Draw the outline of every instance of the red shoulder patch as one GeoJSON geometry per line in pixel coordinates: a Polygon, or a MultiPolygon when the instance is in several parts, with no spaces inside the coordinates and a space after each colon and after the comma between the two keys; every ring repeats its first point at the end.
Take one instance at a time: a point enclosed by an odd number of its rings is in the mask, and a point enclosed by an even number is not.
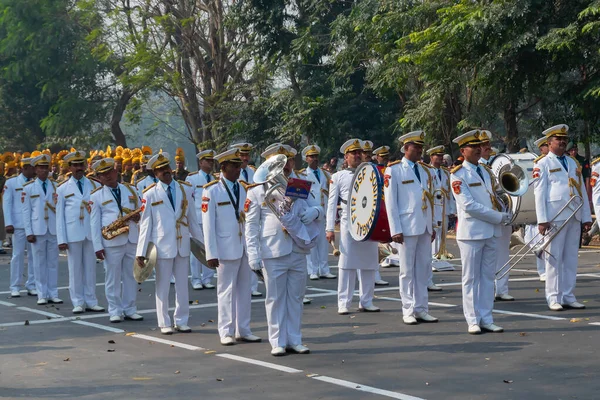
{"type": "Polygon", "coordinates": [[[535,179],[539,178],[540,169],[536,167],[533,170],[533,178],[535,179]]]}
{"type": "Polygon", "coordinates": [[[204,202],[205,203],[202,203],[201,209],[203,213],[206,213],[208,209],[208,203],[204,202]]]}
{"type": "Polygon", "coordinates": [[[461,186],[462,182],[458,180],[459,181],[456,181],[452,182],[452,187],[455,194],[460,194],[461,192],[461,186]]]}
{"type": "Polygon", "coordinates": [[[385,174],[384,177],[384,186],[387,187],[389,186],[389,181],[391,178],[391,176],[387,174],[385,174]]]}
{"type": "Polygon", "coordinates": [[[247,198],[245,201],[244,206],[244,212],[246,212],[246,214],[249,210],[249,208],[251,204],[251,200],[247,198]]]}

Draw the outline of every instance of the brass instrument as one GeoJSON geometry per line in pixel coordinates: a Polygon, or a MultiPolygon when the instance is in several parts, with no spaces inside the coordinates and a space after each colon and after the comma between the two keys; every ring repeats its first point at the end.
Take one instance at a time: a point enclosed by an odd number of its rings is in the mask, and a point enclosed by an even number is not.
{"type": "MultiPolygon", "coordinates": [[[[573,195],[569,200],[556,214],[548,223],[552,224],[548,235],[543,235],[539,232],[507,261],[496,273],[496,279],[500,279],[510,272],[511,269],[526,256],[530,253],[533,253],[536,257],[541,258],[549,245],[564,228],[571,219],[574,218],[577,213],[583,206],[583,198],[578,195],[573,195]],[[563,221],[561,225],[555,226],[554,222],[562,212],[570,206],[577,199],[580,203],[571,213],[567,219],[563,221]]],[[[551,256],[553,254],[547,253],[551,256]]]]}
{"type": "Polygon", "coordinates": [[[277,218],[281,220],[281,216],[290,212],[292,205],[296,198],[286,196],[286,190],[288,182],[283,170],[287,162],[287,157],[282,154],[270,158],[260,165],[255,172],[253,179],[255,183],[262,184],[266,183],[267,187],[265,194],[265,203],[277,218]],[[275,196],[276,191],[283,198],[283,202],[275,196]]]}
{"type": "Polygon", "coordinates": [[[340,250],[335,247],[335,243],[333,242],[330,243],[333,249],[333,253],[332,253],[334,257],[339,257],[341,253],[340,250]]]}
{"type": "Polygon", "coordinates": [[[101,233],[104,239],[111,240],[120,235],[129,233],[129,221],[133,218],[141,214],[143,207],[141,207],[124,215],[108,225],[102,228],[101,233]]]}
{"type": "MultiPolygon", "coordinates": [[[[433,257],[438,260],[447,260],[452,259],[455,257],[447,251],[447,245],[446,241],[447,237],[448,223],[446,215],[446,209],[447,197],[448,193],[442,189],[436,189],[433,194],[434,200],[441,200],[442,211],[441,232],[440,246],[438,252],[435,253],[433,257]]],[[[435,205],[440,205],[439,203],[435,203],[435,205]]]]}
{"type": "Polygon", "coordinates": [[[382,263],[384,259],[392,254],[398,254],[398,250],[389,243],[379,243],[378,246],[378,263],[382,263]]]}

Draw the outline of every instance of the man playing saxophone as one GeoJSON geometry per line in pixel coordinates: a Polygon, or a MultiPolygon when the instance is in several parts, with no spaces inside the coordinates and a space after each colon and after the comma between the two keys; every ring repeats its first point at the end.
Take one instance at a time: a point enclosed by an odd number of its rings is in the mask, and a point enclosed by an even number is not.
{"type": "Polygon", "coordinates": [[[123,317],[129,320],[140,321],[144,318],[137,313],[136,302],[137,284],[134,278],[133,270],[138,234],[137,224],[140,218],[140,208],[141,202],[134,188],[130,185],[117,183],[117,172],[114,166],[114,160],[109,157],[93,162],[92,168],[97,176],[104,185],[93,191],[90,197],[92,238],[96,258],[104,260],[105,276],[105,291],[111,323],[120,323],[123,317]]]}

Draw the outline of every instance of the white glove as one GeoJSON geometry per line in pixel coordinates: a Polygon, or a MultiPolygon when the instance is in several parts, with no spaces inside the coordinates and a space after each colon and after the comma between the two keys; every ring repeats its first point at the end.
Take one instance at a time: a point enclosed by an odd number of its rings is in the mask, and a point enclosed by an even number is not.
{"type": "Polygon", "coordinates": [[[319,217],[319,213],[316,207],[308,207],[300,216],[302,223],[306,225],[312,222],[319,217]]]}
{"type": "Polygon", "coordinates": [[[501,223],[505,225],[508,225],[510,222],[512,218],[512,215],[508,213],[502,213],[502,219],[501,223]]]}
{"type": "Polygon", "coordinates": [[[262,268],[262,260],[261,262],[260,258],[249,263],[250,267],[253,271],[260,271],[262,268]]]}

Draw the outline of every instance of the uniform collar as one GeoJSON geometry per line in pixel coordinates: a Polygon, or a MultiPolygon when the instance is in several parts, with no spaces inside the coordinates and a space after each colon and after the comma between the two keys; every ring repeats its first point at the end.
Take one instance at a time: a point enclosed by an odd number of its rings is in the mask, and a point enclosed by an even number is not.
{"type": "Polygon", "coordinates": [[[226,183],[227,187],[231,190],[233,190],[234,184],[235,183],[228,180],[228,179],[223,176],[222,178],[225,183],[226,183]]]}
{"type": "Polygon", "coordinates": [[[466,160],[464,161],[463,162],[463,166],[464,166],[470,169],[475,170],[480,166],[476,165],[475,165],[471,163],[466,160]]]}

